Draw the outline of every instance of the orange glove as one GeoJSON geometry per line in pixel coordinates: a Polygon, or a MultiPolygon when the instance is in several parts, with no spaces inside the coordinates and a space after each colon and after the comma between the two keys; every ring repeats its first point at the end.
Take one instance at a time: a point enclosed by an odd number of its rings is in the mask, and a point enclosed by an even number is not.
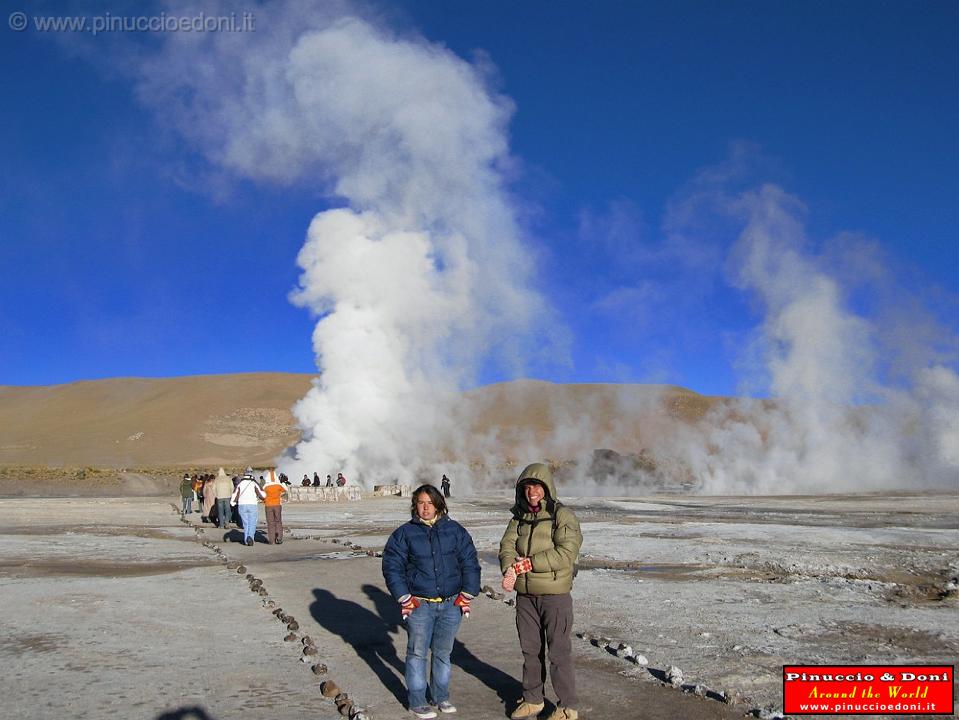
{"type": "Polygon", "coordinates": [[[399,604],[400,602],[402,619],[405,621],[414,610],[420,606],[419,600],[415,597],[409,594],[407,594],[400,597],[398,600],[399,604]]]}
{"type": "Polygon", "coordinates": [[[503,589],[507,592],[512,592],[514,588],[516,580],[516,573],[512,566],[510,566],[504,575],[502,582],[503,589]]]}
{"type": "Polygon", "coordinates": [[[522,558],[517,558],[516,562],[513,563],[512,568],[517,575],[523,574],[532,571],[532,564],[530,559],[526,557],[522,558]]]}
{"type": "Polygon", "coordinates": [[[471,601],[473,596],[464,592],[460,592],[454,601],[454,605],[460,608],[462,615],[465,619],[469,619],[470,615],[471,601]]]}

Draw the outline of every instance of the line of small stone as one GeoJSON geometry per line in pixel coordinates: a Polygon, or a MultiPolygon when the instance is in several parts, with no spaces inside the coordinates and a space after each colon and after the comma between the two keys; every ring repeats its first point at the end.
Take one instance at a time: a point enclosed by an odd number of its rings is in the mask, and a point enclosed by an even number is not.
{"type": "MultiPolygon", "coordinates": [[[[287,642],[295,642],[300,639],[302,646],[300,661],[310,665],[314,675],[321,676],[328,674],[328,666],[318,661],[318,651],[314,641],[309,635],[298,636],[296,632],[300,629],[300,625],[293,616],[285,613],[270,596],[262,580],[247,572],[247,568],[239,561],[229,559],[220,546],[203,538],[206,530],[195,525],[182,515],[176,505],[171,503],[173,510],[179,515],[182,523],[193,527],[195,540],[212,551],[228,570],[234,571],[239,575],[244,575],[252,592],[260,596],[262,607],[270,609],[273,616],[287,627],[288,633],[283,640],[287,642]]],[[[341,690],[335,681],[327,679],[320,683],[321,694],[334,703],[338,712],[349,720],[373,720],[371,713],[361,706],[355,704],[354,700],[341,690]]],[[[349,542],[343,544],[356,551],[361,549],[349,542]]],[[[374,555],[373,551],[367,551],[367,555],[374,555]]],[[[340,542],[334,538],[333,543],[340,542]]]]}
{"type": "MultiPolygon", "coordinates": [[[[630,644],[604,636],[597,636],[587,632],[577,632],[576,637],[621,659],[630,664],[647,669],[647,673],[658,680],[664,686],[680,690],[686,694],[693,694],[704,698],[718,701],[728,705],[747,703],[748,699],[731,690],[714,690],[700,683],[686,683],[683,672],[678,666],[671,665],[665,670],[650,669],[648,659],[643,655],[634,651],[630,644]]],[[[761,707],[754,707],[744,714],[764,720],[783,720],[784,716],[781,710],[773,706],[761,707]]],[[[497,591],[487,584],[481,588],[482,593],[491,600],[499,601],[509,606],[515,606],[515,598],[497,591]]]]}
{"type": "MultiPolygon", "coordinates": [[[[657,680],[664,686],[707,699],[714,700],[730,705],[749,703],[749,699],[732,690],[717,690],[700,683],[687,683],[682,670],[673,664],[664,670],[648,667],[649,661],[645,656],[634,651],[631,645],[620,640],[585,632],[576,632],[576,637],[623,660],[629,664],[644,668],[648,674],[657,680]]],[[[773,706],[750,708],[745,714],[763,720],[783,720],[784,716],[781,710],[773,706]]],[[[636,677],[636,673],[627,671],[623,675],[636,677]]]]}

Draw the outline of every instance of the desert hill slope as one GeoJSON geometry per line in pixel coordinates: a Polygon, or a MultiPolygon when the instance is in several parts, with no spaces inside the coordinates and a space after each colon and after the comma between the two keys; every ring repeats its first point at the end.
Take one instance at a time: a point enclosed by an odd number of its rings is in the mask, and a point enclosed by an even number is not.
{"type": "MultiPolygon", "coordinates": [[[[117,378],[38,387],[0,386],[0,465],[34,465],[112,467],[266,465],[299,437],[290,409],[310,388],[312,374],[250,373],[168,378],[117,378]]],[[[492,385],[467,392],[459,411],[468,437],[482,438],[485,449],[508,454],[533,442],[557,459],[598,446],[637,451],[656,432],[665,432],[676,419],[690,421],[701,417],[716,400],[673,386],[580,384],[562,385],[540,381],[522,380],[492,385]]]]}
{"type": "Polygon", "coordinates": [[[562,384],[533,380],[517,380],[487,386],[465,393],[461,409],[474,437],[485,438],[487,448],[492,443],[494,451],[506,456],[526,456],[525,449],[534,446],[546,457],[559,461],[582,455],[598,448],[612,448],[622,452],[636,452],[656,444],[660,438],[675,432],[677,421],[689,423],[699,420],[721,398],[707,397],[677,386],[641,384],[562,384]]]}
{"type": "Polygon", "coordinates": [[[289,408],[310,389],[311,374],[253,373],[241,374],[160,378],[117,378],[38,387],[0,387],[0,464],[142,467],[156,465],[206,465],[268,462],[282,449],[299,437],[289,408]]]}

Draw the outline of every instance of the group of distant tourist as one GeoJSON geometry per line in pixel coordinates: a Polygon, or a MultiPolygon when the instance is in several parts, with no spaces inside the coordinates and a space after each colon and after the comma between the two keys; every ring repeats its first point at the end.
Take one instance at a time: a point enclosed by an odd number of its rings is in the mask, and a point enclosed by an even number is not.
{"type": "Polygon", "coordinates": [[[243,474],[230,477],[221,466],[216,475],[210,474],[200,475],[185,473],[180,485],[182,504],[182,513],[201,512],[201,522],[210,522],[222,529],[227,529],[230,523],[243,530],[243,543],[251,547],[254,542],[259,502],[263,502],[265,506],[268,531],[268,540],[271,544],[282,543],[282,497],[291,484],[286,474],[269,471],[269,478],[260,475],[257,479],[249,466],[243,474]],[[198,509],[192,509],[195,501],[198,509]]]}
{"type": "Polygon", "coordinates": [[[322,482],[318,473],[314,471],[312,481],[307,473],[304,475],[301,481],[301,486],[306,487],[345,487],[347,483],[347,479],[342,472],[338,472],[335,481],[331,474],[327,474],[325,483],[322,482]]]}
{"type": "MultiPolygon", "coordinates": [[[[504,591],[516,591],[516,625],[523,659],[522,698],[509,716],[513,720],[527,720],[538,717],[545,709],[546,662],[558,703],[546,720],[578,720],[578,703],[572,659],[571,633],[573,614],[571,591],[583,537],[574,511],[559,502],[549,466],[535,462],[524,469],[517,479],[510,520],[500,542],[498,555],[504,591]]],[[[480,568],[473,539],[463,526],[450,518],[446,501],[451,495],[449,478],[444,474],[440,483],[442,492],[430,484],[421,485],[413,493],[409,520],[391,534],[383,550],[382,574],[408,631],[405,671],[408,706],[415,718],[425,720],[458,711],[450,700],[451,654],[461,621],[469,618],[473,599],[480,593],[480,568]]],[[[193,500],[201,501],[205,521],[215,509],[219,527],[226,528],[231,509],[235,509],[245,544],[252,547],[259,502],[266,504],[269,543],[282,543],[282,498],[290,481],[282,474],[257,481],[251,468],[231,480],[221,467],[216,476],[203,476],[198,489],[196,476],[185,475],[180,487],[184,514],[190,513],[193,500]]],[[[328,474],[326,487],[345,486],[346,478],[339,472],[335,482],[328,474]]],[[[303,486],[322,486],[316,472],[312,480],[304,474],[303,486]]]]}

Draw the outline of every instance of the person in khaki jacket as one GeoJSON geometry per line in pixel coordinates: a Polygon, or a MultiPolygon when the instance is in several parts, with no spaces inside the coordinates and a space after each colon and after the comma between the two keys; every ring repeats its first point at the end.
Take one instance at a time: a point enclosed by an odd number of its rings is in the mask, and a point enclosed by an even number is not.
{"type": "Polygon", "coordinates": [[[510,716],[514,720],[536,717],[544,709],[545,661],[548,647],[550,679],[558,697],[557,707],[547,720],[574,720],[578,719],[577,701],[570,635],[573,621],[571,592],[575,565],[583,541],[579,523],[573,511],[559,502],[549,467],[541,462],[526,467],[517,479],[515,500],[510,521],[500,543],[499,556],[504,588],[507,592],[517,590],[516,622],[523,658],[523,700],[510,716]]]}
{"type": "Polygon", "coordinates": [[[222,529],[226,529],[231,519],[232,511],[230,504],[230,498],[234,490],[234,486],[231,479],[226,473],[224,468],[220,467],[214,481],[214,492],[216,504],[218,527],[222,529]]]}

